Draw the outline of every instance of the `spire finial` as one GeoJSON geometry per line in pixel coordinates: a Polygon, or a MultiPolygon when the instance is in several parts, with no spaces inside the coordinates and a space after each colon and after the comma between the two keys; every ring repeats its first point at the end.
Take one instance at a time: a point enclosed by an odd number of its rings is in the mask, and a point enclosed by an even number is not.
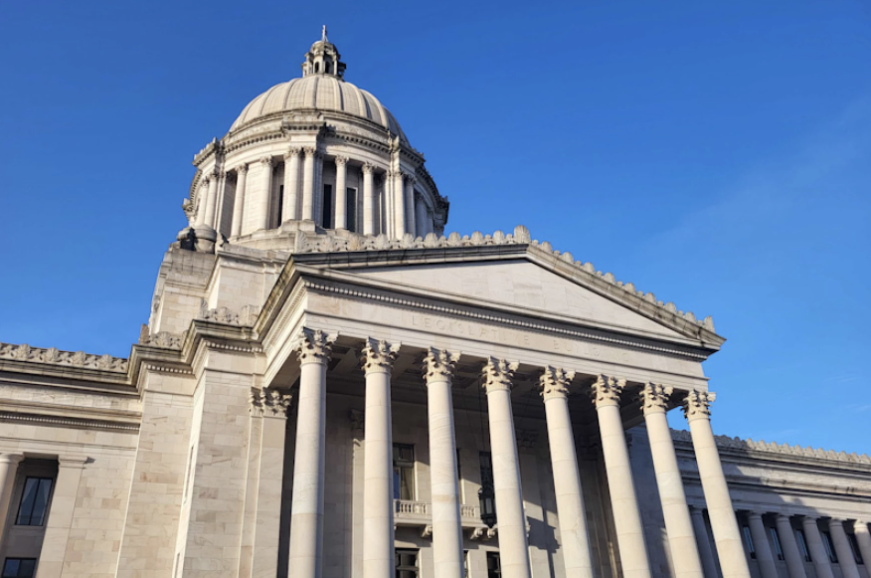
{"type": "Polygon", "coordinates": [[[322,42],[328,42],[327,33],[327,29],[326,25],[323,25],[322,30],[322,42]]]}

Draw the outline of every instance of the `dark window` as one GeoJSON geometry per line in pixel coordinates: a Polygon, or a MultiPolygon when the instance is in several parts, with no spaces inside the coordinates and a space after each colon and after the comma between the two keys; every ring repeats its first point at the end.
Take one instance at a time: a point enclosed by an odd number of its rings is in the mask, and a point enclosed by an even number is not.
{"type": "Polygon", "coordinates": [[[808,548],[804,531],[800,529],[796,529],[795,533],[799,549],[803,557],[805,562],[811,562],[813,561],[808,548]]]}
{"type": "Polygon", "coordinates": [[[464,550],[463,554],[464,574],[464,578],[469,578],[469,569],[470,565],[469,558],[469,552],[468,550],[464,550]]]}
{"type": "Polygon", "coordinates": [[[410,549],[397,549],[395,552],[395,578],[417,578],[419,574],[418,563],[418,550],[410,549]]]}
{"type": "Polygon", "coordinates": [[[394,499],[405,500],[415,500],[414,472],[414,445],[393,444],[394,491],[394,499]]]}
{"type": "Polygon", "coordinates": [[[346,209],[347,229],[351,232],[357,232],[357,190],[354,188],[347,188],[346,195],[346,209]]]}
{"type": "Polygon", "coordinates": [[[838,563],[838,560],[832,544],[832,540],[829,532],[825,531],[822,531],[821,534],[824,547],[827,555],[831,563],[838,563]]]}
{"type": "Polygon", "coordinates": [[[501,578],[501,566],[499,554],[498,552],[487,552],[486,558],[487,560],[487,566],[488,578],[501,578]]]}
{"type": "Polygon", "coordinates": [[[864,564],[864,562],[860,552],[855,534],[847,534],[850,541],[851,547],[855,560],[857,564],[864,564]]]}
{"type": "Polygon", "coordinates": [[[326,184],[323,187],[323,199],[322,226],[328,229],[333,227],[332,221],[333,211],[332,185],[326,184]]]}
{"type": "Polygon", "coordinates": [[[748,526],[742,526],[742,531],[748,553],[749,553],[751,559],[756,559],[756,554],[755,547],[752,539],[752,535],[748,526]]]}
{"type": "Polygon", "coordinates": [[[46,513],[52,486],[52,478],[46,478],[28,477],[26,479],[16,522],[16,525],[33,526],[40,526],[44,525],[46,513]]]}
{"type": "Polygon", "coordinates": [[[775,528],[768,528],[772,543],[778,560],[784,560],[784,557],[779,537],[775,528]]]}
{"type": "Polygon", "coordinates": [[[283,201],[284,185],[279,185],[279,189],[277,203],[277,218],[278,226],[280,226],[282,222],[283,205],[283,201]]]}
{"type": "Polygon", "coordinates": [[[331,71],[331,64],[328,62],[326,62],[325,65],[325,71],[326,73],[330,73],[331,71]]]}
{"type": "Polygon", "coordinates": [[[36,559],[28,558],[29,559],[15,558],[6,558],[3,569],[2,578],[32,578],[34,574],[36,559]]]}
{"type": "Polygon", "coordinates": [[[318,73],[319,71],[319,63],[315,63],[314,68],[315,73],[318,73]]]}

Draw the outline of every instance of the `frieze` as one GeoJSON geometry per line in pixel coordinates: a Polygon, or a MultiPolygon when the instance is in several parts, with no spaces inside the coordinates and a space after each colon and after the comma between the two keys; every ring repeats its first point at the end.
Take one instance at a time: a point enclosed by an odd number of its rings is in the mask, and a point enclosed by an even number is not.
{"type": "Polygon", "coordinates": [[[88,354],[81,351],[74,352],[66,351],[61,351],[55,348],[38,348],[23,344],[19,345],[0,342],[0,359],[6,359],[25,362],[49,364],[71,367],[94,369],[122,373],[126,373],[128,368],[128,359],[107,355],[88,354]]]}
{"type": "Polygon", "coordinates": [[[205,300],[202,300],[199,314],[197,319],[232,325],[243,326],[252,326],[256,321],[260,312],[260,307],[250,305],[244,306],[237,312],[226,307],[210,308],[205,300]]]}

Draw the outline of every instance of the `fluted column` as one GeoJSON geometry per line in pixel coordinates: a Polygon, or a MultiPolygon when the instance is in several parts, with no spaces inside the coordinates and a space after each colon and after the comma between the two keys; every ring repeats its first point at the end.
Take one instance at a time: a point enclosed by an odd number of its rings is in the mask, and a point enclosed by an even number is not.
{"type": "Polygon", "coordinates": [[[0,543],[2,543],[3,535],[7,518],[18,465],[23,459],[23,455],[3,452],[0,456],[0,543]]]}
{"type": "Polygon", "coordinates": [[[346,182],[347,176],[347,157],[339,156],[335,157],[336,171],[336,180],[335,201],[334,214],[335,216],[334,229],[348,229],[347,216],[347,186],[346,182]]]}
{"type": "Polygon", "coordinates": [[[861,520],[856,520],[854,524],[854,532],[859,550],[865,566],[867,570],[871,569],[871,536],[867,523],[861,520]]]}
{"type": "Polygon", "coordinates": [[[809,552],[813,563],[817,578],[834,578],[830,560],[823,544],[816,518],[805,516],[802,520],[802,524],[809,552]]]}
{"type": "Polygon", "coordinates": [[[540,390],[544,401],[555,492],[560,529],[564,563],[567,575],[579,578],[592,578],[593,574],[588,532],[576,450],[567,399],[569,384],[574,377],[574,372],[547,366],[539,381],[540,390]]]}
{"type": "Polygon", "coordinates": [[[797,544],[794,531],[788,516],[781,514],[777,514],[776,519],[776,526],[778,536],[787,566],[790,578],[807,578],[806,572],[804,566],[804,561],[797,544]]]}
{"type": "Polygon", "coordinates": [[[363,554],[363,578],[381,578],[393,575],[395,566],[394,555],[394,524],[392,442],[391,386],[390,381],[393,363],[401,345],[368,338],[363,353],[362,360],[366,378],[365,409],[363,554]]]}
{"type": "Polygon", "coordinates": [[[859,572],[851,545],[846,534],[842,520],[832,517],[829,521],[829,530],[840,567],[842,578],[860,578],[859,572]]]}
{"type": "Polygon", "coordinates": [[[423,371],[427,387],[428,426],[429,432],[434,571],[434,576],[450,578],[461,578],[463,574],[463,540],[460,514],[457,455],[451,386],[454,367],[459,358],[459,353],[431,348],[424,360],[423,371]]]}
{"type": "Polygon", "coordinates": [[[323,557],[323,529],[324,495],[326,369],[336,334],[329,335],[320,330],[303,328],[297,344],[301,367],[293,478],[289,563],[289,575],[295,578],[318,578],[322,577],[323,557]]]}
{"type": "Polygon", "coordinates": [[[315,170],[315,158],[317,154],[316,148],[307,146],[304,150],[305,156],[303,172],[303,189],[302,212],[302,220],[314,220],[315,202],[314,196],[315,196],[316,177],[315,170]]]}
{"type": "Polygon", "coordinates": [[[619,380],[613,377],[601,375],[593,385],[592,391],[598,417],[601,441],[621,563],[625,578],[650,578],[650,565],[643,533],[643,528],[631,470],[627,445],[620,410],[620,396],[625,386],[625,380],[619,380]]]}
{"type": "Polygon", "coordinates": [[[483,370],[484,386],[487,396],[494,484],[502,577],[507,578],[531,578],[524,509],[517,449],[510,395],[512,384],[511,379],[518,364],[490,357],[483,370]]]}
{"type": "Polygon", "coordinates": [[[394,238],[402,238],[406,231],[406,225],[405,196],[403,180],[407,175],[400,171],[394,173],[393,194],[394,204],[392,213],[395,231],[394,238]]]}
{"type": "Polygon", "coordinates": [[[281,223],[299,219],[299,170],[301,149],[292,146],[284,156],[285,164],[281,223]]]}
{"type": "Polygon", "coordinates": [[[362,167],[363,177],[363,235],[374,235],[376,230],[375,223],[375,197],[373,177],[374,166],[366,162],[362,167]]]}
{"type": "Polygon", "coordinates": [[[272,157],[266,157],[259,159],[262,166],[262,182],[261,186],[263,192],[260,200],[263,204],[258,214],[258,219],[254,226],[254,231],[270,229],[270,212],[271,198],[273,186],[273,161],[272,157]]]}
{"type": "Polygon", "coordinates": [[[691,507],[691,517],[699,549],[699,553],[703,566],[706,578],[717,578],[719,576],[712,546],[709,539],[707,529],[702,510],[695,507],[691,507]]]}
{"type": "Polygon", "coordinates": [[[684,400],[684,412],[690,428],[697,464],[721,567],[724,578],[751,578],[738,525],[710,422],[710,404],[715,400],[715,394],[711,392],[690,391],[684,400]]]}
{"type": "Polygon", "coordinates": [[[642,405],[645,422],[649,438],[655,474],[676,578],[703,578],[703,570],[698,548],[693,531],[693,527],[671,434],[666,415],[668,401],[674,388],[648,382],[642,392],[642,405]]]}
{"type": "Polygon", "coordinates": [[[763,578],[778,578],[777,571],[772,552],[765,529],[761,514],[752,511],[748,513],[748,523],[755,549],[757,562],[763,578]]]}
{"type": "Polygon", "coordinates": [[[406,179],[404,194],[405,226],[405,231],[415,236],[416,234],[415,218],[414,187],[416,180],[413,175],[408,175],[406,179]]]}
{"type": "Polygon", "coordinates": [[[244,209],[248,168],[247,164],[242,164],[236,168],[237,179],[234,200],[232,221],[231,228],[231,236],[235,237],[241,235],[242,230],[243,214],[244,209]]]}
{"type": "Polygon", "coordinates": [[[204,225],[213,229],[215,229],[215,222],[217,207],[217,191],[219,176],[217,172],[208,176],[207,179],[208,184],[207,195],[205,201],[205,208],[204,225]]]}

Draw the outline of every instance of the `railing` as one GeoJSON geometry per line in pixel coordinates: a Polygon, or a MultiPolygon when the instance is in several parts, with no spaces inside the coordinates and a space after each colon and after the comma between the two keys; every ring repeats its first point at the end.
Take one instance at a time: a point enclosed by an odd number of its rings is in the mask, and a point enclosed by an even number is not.
{"type": "Polygon", "coordinates": [[[429,515],[429,504],[425,502],[421,502],[406,500],[394,500],[395,512],[398,516],[408,515],[423,516],[429,515]]]}

